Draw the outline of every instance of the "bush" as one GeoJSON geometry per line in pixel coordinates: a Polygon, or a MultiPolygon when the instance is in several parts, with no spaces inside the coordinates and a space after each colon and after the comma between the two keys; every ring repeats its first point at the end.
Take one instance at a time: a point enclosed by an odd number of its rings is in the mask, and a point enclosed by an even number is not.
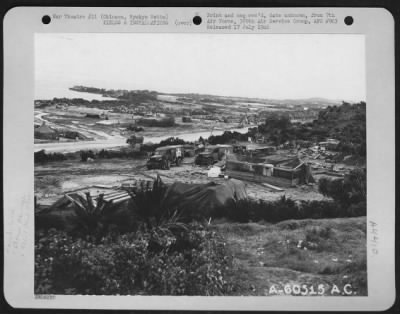
{"type": "Polygon", "coordinates": [[[171,234],[162,236],[163,246],[162,250],[153,250],[150,245],[154,230],[137,232],[118,236],[114,238],[109,236],[104,238],[97,244],[88,239],[75,239],[63,232],[52,230],[42,234],[35,242],[35,293],[68,294],[84,294],[129,295],[138,294],[161,295],[222,295],[228,291],[229,285],[224,279],[225,272],[232,261],[226,256],[224,243],[215,233],[203,229],[198,225],[190,225],[185,231],[181,230],[189,246],[177,246],[180,235],[171,234]]]}
{"type": "Polygon", "coordinates": [[[215,135],[217,136],[212,135],[208,138],[208,142],[213,145],[218,144],[227,144],[232,142],[233,141],[247,141],[249,136],[248,134],[244,134],[234,131],[226,131],[221,135],[215,135]]]}
{"type": "Polygon", "coordinates": [[[161,141],[160,142],[157,146],[159,147],[163,146],[176,145],[183,145],[189,143],[177,137],[170,137],[166,139],[161,141]]]}
{"type": "Polygon", "coordinates": [[[349,217],[366,216],[366,204],[362,202],[347,207],[335,201],[302,201],[298,203],[289,198],[283,197],[276,201],[269,201],[249,199],[241,200],[218,210],[212,213],[212,217],[219,218],[224,217],[232,221],[245,223],[251,221],[255,222],[260,221],[265,221],[275,223],[290,219],[319,219],[328,218],[349,217]]]}
{"type": "Polygon", "coordinates": [[[366,216],[367,212],[366,202],[364,201],[358,202],[360,203],[350,205],[350,206],[348,209],[349,215],[353,216],[351,217],[362,216],[366,216]]]}
{"type": "Polygon", "coordinates": [[[62,161],[67,159],[65,155],[61,153],[51,153],[47,154],[44,149],[34,153],[34,162],[36,163],[40,163],[56,161],[62,161]]]}
{"type": "Polygon", "coordinates": [[[319,181],[319,191],[324,195],[331,197],[343,208],[341,216],[353,216],[366,215],[366,169],[354,169],[342,179],[330,180],[322,177],[319,181]]]}
{"type": "Polygon", "coordinates": [[[297,219],[299,210],[295,202],[292,200],[284,196],[280,199],[273,202],[269,202],[261,200],[245,199],[237,202],[222,209],[215,214],[216,217],[225,217],[233,221],[242,222],[257,221],[264,220],[270,222],[277,222],[288,219],[297,219]]]}
{"type": "Polygon", "coordinates": [[[141,127],[136,126],[136,125],[130,124],[127,128],[129,131],[140,132],[145,130],[141,127]]]}
{"type": "Polygon", "coordinates": [[[91,150],[87,150],[89,151],[80,151],[80,153],[81,161],[85,162],[89,159],[87,158],[95,159],[95,153],[91,150]]]}
{"type": "Polygon", "coordinates": [[[162,218],[167,218],[168,216],[173,214],[173,211],[164,208],[163,204],[163,200],[167,187],[163,183],[160,177],[158,175],[151,186],[151,182],[147,181],[146,183],[142,182],[142,184],[139,188],[134,191],[128,191],[131,197],[130,208],[132,214],[149,227],[158,225],[161,222],[162,218]]]}
{"type": "Polygon", "coordinates": [[[341,209],[342,207],[335,202],[329,201],[301,201],[299,212],[300,219],[313,218],[311,219],[331,218],[340,217],[344,215],[345,217],[345,213],[341,213],[341,209]]]}
{"type": "Polygon", "coordinates": [[[140,158],[146,156],[146,153],[141,151],[135,151],[130,149],[112,150],[108,150],[102,149],[102,150],[98,152],[95,156],[96,159],[101,159],[122,158],[140,158]]]}
{"type": "Polygon", "coordinates": [[[174,117],[167,117],[159,120],[157,119],[153,119],[143,118],[138,120],[137,123],[145,126],[152,127],[170,127],[175,126],[175,121],[174,117]]]}
{"type": "Polygon", "coordinates": [[[60,229],[64,229],[66,224],[65,223],[64,219],[58,215],[55,215],[51,213],[35,213],[35,230],[47,230],[53,228],[60,229]]]}
{"type": "Polygon", "coordinates": [[[98,241],[102,237],[106,235],[109,231],[112,220],[112,216],[116,209],[116,206],[109,202],[104,201],[104,194],[100,194],[95,203],[89,192],[87,192],[85,197],[77,195],[77,199],[73,198],[70,198],[73,204],[74,211],[76,215],[76,225],[73,231],[82,236],[93,236],[98,241]]]}

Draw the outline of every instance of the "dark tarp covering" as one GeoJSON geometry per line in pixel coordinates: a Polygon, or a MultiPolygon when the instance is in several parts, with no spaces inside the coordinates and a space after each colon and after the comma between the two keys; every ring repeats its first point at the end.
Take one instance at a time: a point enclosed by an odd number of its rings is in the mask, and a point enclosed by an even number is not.
{"type": "Polygon", "coordinates": [[[173,183],[167,190],[163,201],[165,207],[199,211],[205,214],[210,212],[217,208],[223,207],[231,202],[247,198],[247,194],[245,188],[245,184],[238,180],[234,179],[230,179],[221,184],[217,184],[213,182],[205,184],[190,184],[178,182],[173,183]]]}

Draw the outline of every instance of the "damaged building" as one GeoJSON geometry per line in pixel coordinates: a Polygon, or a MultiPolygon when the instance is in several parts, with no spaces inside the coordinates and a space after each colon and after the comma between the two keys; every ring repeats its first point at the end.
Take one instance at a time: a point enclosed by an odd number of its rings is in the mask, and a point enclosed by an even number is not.
{"type": "Polygon", "coordinates": [[[291,187],[302,184],[315,183],[311,170],[311,166],[302,161],[297,156],[293,157],[274,155],[263,158],[250,158],[230,159],[226,161],[226,175],[233,178],[261,183],[265,183],[282,187],[291,187]]]}

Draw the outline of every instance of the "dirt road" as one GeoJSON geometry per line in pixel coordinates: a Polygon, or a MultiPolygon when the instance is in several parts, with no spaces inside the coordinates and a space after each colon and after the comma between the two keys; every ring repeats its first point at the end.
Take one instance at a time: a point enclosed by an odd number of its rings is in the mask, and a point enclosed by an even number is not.
{"type": "Polygon", "coordinates": [[[34,144],[34,151],[36,152],[44,149],[47,152],[58,152],[63,153],[70,152],[74,152],[82,150],[89,150],[113,148],[118,147],[127,146],[125,138],[112,138],[105,140],[84,141],[76,142],[67,142],[45,143],[38,143],[34,144]]]}

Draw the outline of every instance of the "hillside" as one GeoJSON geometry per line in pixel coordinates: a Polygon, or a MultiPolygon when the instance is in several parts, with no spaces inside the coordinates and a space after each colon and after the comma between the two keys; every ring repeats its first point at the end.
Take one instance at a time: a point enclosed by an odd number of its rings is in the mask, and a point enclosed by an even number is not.
{"type": "Polygon", "coordinates": [[[361,102],[356,104],[343,103],[341,106],[330,106],[320,111],[317,119],[312,122],[304,124],[295,124],[291,123],[289,117],[282,115],[272,115],[266,119],[265,123],[258,126],[258,131],[265,136],[275,144],[280,144],[290,140],[322,141],[328,138],[333,138],[340,141],[338,150],[346,153],[355,154],[362,156],[366,155],[366,102],[361,102]]]}
{"type": "Polygon", "coordinates": [[[356,154],[364,157],[366,153],[366,102],[361,102],[356,104],[343,103],[341,106],[337,106],[329,107],[324,110],[320,111],[318,118],[311,124],[311,128],[318,134],[319,133],[327,137],[334,138],[340,141],[340,145],[339,149],[344,152],[356,154]]]}
{"type": "Polygon", "coordinates": [[[286,107],[295,107],[300,106],[317,109],[324,108],[331,106],[340,105],[340,101],[316,97],[312,98],[298,99],[278,99],[229,96],[223,96],[206,94],[186,93],[164,93],[155,91],[141,90],[118,90],[81,86],[74,86],[69,89],[76,91],[100,94],[107,97],[113,97],[122,100],[133,101],[138,102],[155,101],[159,95],[163,95],[181,99],[190,100],[201,103],[202,102],[219,103],[228,105],[236,102],[253,103],[286,107]]]}

